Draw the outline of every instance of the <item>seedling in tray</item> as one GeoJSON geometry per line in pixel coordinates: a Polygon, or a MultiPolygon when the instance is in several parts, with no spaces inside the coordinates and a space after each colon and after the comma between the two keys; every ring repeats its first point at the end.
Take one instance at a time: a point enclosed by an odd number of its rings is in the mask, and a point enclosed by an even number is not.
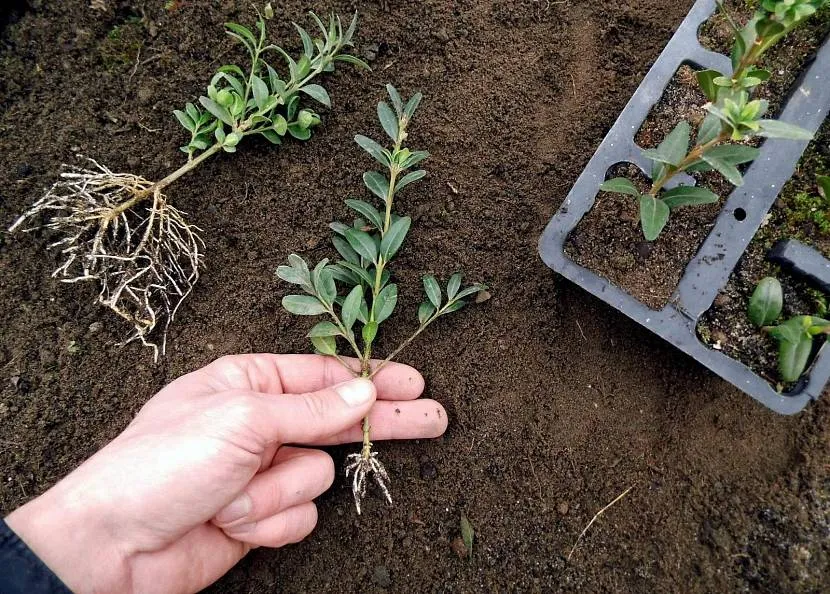
{"type": "MultiPolygon", "coordinates": [[[[397,304],[398,288],[391,280],[389,265],[402,246],[412,223],[411,218],[394,213],[396,195],[410,184],[424,177],[425,171],[411,169],[430,155],[424,151],[413,151],[405,147],[408,126],[421,100],[420,92],[404,103],[395,87],[386,85],[392,103],[380,102],[377,109],[380,123],[394,145],[388,150],[372,139],[358,134],[355,141],[385,169],[385,173],[370,171],[364,173],[363,180],[370,193],[380,200],[381,209],[366,201],[350,199],[345,204],[359,215],[351,225],[337,222],[329,224],[334,233],[333,245],[343,259],[334,265],[326,258],[311,269],[299,255],[289,255],[289,265],[278,267],[277,274],[280,278],[301,288],[306,294],[287,295],[282,301],[284,308],[294,315],[329,317],[313,327],[308,336],[319,353],[335,357],[356,375],[371,378],[437,319],[461,309],[469,298],[487,288],[477,283],[462,289],[462,276],[459,272],[450,277],[444,292],[434,276],[426,275],[423,280],[426,299],[417,310],[418,328],[380,363],[372,368],[373,346],[380,326],[390,318],[397,304]],[[338,352],[342,343],[357,357],[360,369],[354,369],[338,352]]],[[[348,457],[347,475],[353,474],[352,489],[358,514],[367,489],[367,477],[372,477],[390,504],[389,476],[372,448],[370,423],[367,416],[363,421],[363,445],[361,451],[348,457]]]]}
{"type": "Polygon", "coordinates": [[[197,227],[187,221],[184,213],[170,204],[163,190],[219,152],[234,153],[245,138],[258,135],[277,145],[288,135],[306,141],[321,118],[312,110],[301,106],[304,95],[328,107],[331,103],[326,89],[312,81],[323,73],[332,72],[337,61],[368,67],[359,59],[343,52],[351,46],[358,19],[356,15],[345,30],[339,17],[332,15],[327,26],[311,12],[321,37],[315,38],[295,23],[303,45],[302,55],[296,61],[281,48],[267,42],[265,19],[274,14],[268,5],[265,16],[257,19],[256,32],[236,23],[226,23],[227,33],[246,48],[251,62],[246,71],[235,65],[221,66],[197,104],[188,103],[183,111],[175,110],[175,116],[190,136],[182,151],[187,154],[187,162],[157,183],[133,174],[115,173],[92,159],[93,169],[70,168],[53,187],[11,226],[13,231],[27,222],[55,233],[50,247],[59,251],[60,265],[52,274],[64,282],[96,281],[101,285],[98,301],[129,321],[134,329],[125,342],[139,339],[158,356],[159,348],[150,336],[157,324],[162,321],[161,352],[165,350],[167,328],[184,298],[190,293],[198,279],[204,244],[197,227]],[[285,59],[289,75],[283,79],[267,60],[269,54],[285,59]]]}
{"type": "Polygon", "coordinates": [[[735,36],[732,58],[733,72],[730,77],[714,70],[704,70],[697,73],[697,81],[709,101],[705,107],[708,113],[698,129],[691,149],[692,126],[686,121],[681,121],[657,148],[644,150],[643,156],[653,162],[650,188],[643,194],[628,178],[618,177],[603,182],[601,190],[630,195],[639,200],[641,225],[646,239],[651,242],[658,237],[669,220],[671,211],[679,207],[715,203],[720,198],[706,187],[680,186],[666,190],[665,185],[677,174],[716,170],[735,186],[741,186],[744,180],[737,166],[754,160],[759,154],[758,149],[740,143],[755,137],[810,139],[811,134],[795,126],[763,117],[768,110],[768,101],[752,98],[752,93],[772,75],[758,65],[764,54],[788,33],[822,8],[830,6],[830,0],[764,0],[753,17],[742,29],[724,12],[735,36]]]}
{"type": "Polygon", "coordinates": [[[795,382],[800,378],[807,366],[817,337],[830,334],[830,321],[812,315],[797,315],[777,325],[772,325],[780,318],[783,307],[783,291],[780,283],[776,278],[766,277],[759,282],[749,301],[748,314],[750,321],[777,340],[779,347],[778,362],[780,381],[787,383],[795,382]]]}

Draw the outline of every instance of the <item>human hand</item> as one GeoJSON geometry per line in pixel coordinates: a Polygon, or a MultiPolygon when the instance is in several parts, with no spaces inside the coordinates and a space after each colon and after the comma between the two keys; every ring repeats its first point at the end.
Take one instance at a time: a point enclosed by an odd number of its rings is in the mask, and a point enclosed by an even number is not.
{"type": "Polygon", "coordinates": [[[277,547],[304,539],[317,523],[317,510],[312,500],[330,487],[335,475],[334,463],[326,452],[287,445],[327,445],[361,441],[360,419],[370,412],[373,440],[438,437],[446,428],[446,414],[439,402],[418,399],[424,388],[423,378],[412,367],[389,363],[371,381],[355,378],[334,359],[313,355],[259,355],[228,356],[174,381],[148,401],[124,432],[46,493],[10,514],[5,521],[74,592],[195,592],[216,581],[255,546],[277,547]]]}

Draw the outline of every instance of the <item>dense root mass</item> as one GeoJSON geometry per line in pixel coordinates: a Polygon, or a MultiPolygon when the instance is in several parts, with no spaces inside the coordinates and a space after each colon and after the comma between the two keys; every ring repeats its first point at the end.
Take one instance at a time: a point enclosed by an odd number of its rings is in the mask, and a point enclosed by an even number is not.
{"type": "Polygon", "coordinates": [[[352,454],[347,457],[346,476],[354,472],[352,488],[357,514],[361,514],[361,504],[366,494],[368,476],[372,476],[389,504],[393,504],[388,484],[390,479],[384,465],[379,461],[377,452],[373,452],[366,457],[361,453],[352,454]]]}
{"type": "Polygon", "coordinates": [[[130,322],[134,329],[123,344],[136,340],[153,349],[156,357],[164,353],[167,329],[183,299],[189,294],[198,278],[204,244],[197,227],[186,222],[184,214],[169,204],[159,188],[144,178],[130,174],[115,173],[91,159],[96,169],[68,168],[53,187],[12,225],[11,232],[27,223],[27,231],[45,229],[54,233],[54,239],[47,248],[58,251],[60,263],[51,276],[68,283],[95,281],[100,283],[99,302],[130,322]],[[161,323],[160,341],[155,343],[151,335],[161,323]]]}

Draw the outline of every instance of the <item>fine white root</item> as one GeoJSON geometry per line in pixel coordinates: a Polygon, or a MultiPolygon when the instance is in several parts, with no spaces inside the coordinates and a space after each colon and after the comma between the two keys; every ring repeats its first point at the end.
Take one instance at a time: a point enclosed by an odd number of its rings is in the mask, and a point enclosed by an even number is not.
{"type": "Polygon", "coordinates": [[[157,185],[139,176],[113,172],[90,158],[96,169],[67,168],[48,193],[31,206],[11,227],[10,232],[28,224],[26,231],[45,229],[54,233],[54,239],[47,247],[58,252],[59,264],[51,276],[67,283],[96,280],[100,286],[98,301],[132,324],[134,329],[122,344],[136,340],[153,349],[155,358],[165,353],[167,330],[181,303],[192,290],[199,277],[204,245],[199,228],[186,222],[184,214],[169,204],[157,185]],[[160,342],[150,336],[160,323],[160,342]]]}
{"type": "Polygon", "coordinates": [[[367,483],[367,478],[370,474],[391,506],[392,498],[389,489],[390,480],[386,469],[378,459],[378,452],[373,452],[366,456],[361,452],[347,456],[346,477],[354,472],[352,487],[357,513],[361,515],[361,504],[366,495],[367,483]]]}

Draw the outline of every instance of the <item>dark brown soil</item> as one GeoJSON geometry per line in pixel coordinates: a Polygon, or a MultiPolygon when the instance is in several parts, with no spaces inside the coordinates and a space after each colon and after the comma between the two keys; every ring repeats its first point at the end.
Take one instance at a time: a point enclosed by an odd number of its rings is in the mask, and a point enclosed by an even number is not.
{"type": "MultiPolygon", "coordinates": [[[[820,592],[830,580],[828,530],[830,491],[830,401],[826,398],[795,419],[775,416],[636,325],[549,272],[536,256],[536,238],[690,5],[644,0],[581,3],[424,0],[381,8],[377,2],[320,2],[315,10],[361,11],[360,52],[373,57],[373,74],[338,73],[327,83],[335,103],[318,137],[306,144],[292,143],[278,150],[256,143],[213,161],[170,193],[206,232],[208,266],[196,292],[184,305],[171,336],[169,356],[157,366],[139,345],[115,346],[128,328],[93,303],[94,288],[56,285],[49,277],[53,262],[39,236],[2,236],[0,444],[0,508],[4,513],[44,490],[121,430],[142,403],[168,381],[223,354],[244,351],[305,351],[304,324],[279,309],[284,287],[272,272],[294,250],[314,258],[329,254],[327,222],[345,215],[346,188],[360,189],[360,174],[370,163],[350,140],[356,132],[376,131],[375,104],[390,79],[406,92],[421,88],[426,96],[411,142],[432,152],[427,181],[404,197],[400,209],[418,216],[409,248],[398,263],[403,313],[415,307],[418,275],[427,270],[445,277],[459,267],[493,285],[493,299],[433,330],[403,359],[425,372],[429,395],[443,401],[452,417],[449,431],[441,441],[381,445],[393,479],[395,507],[372,501],[358,518],[343,479],[320,500],[320,526],[307,542],[278,551],[258,550],[212,589],[216,592],[531,591],[636,592],[820,592]],[[463,510],[477,531],[472,561],[460,560],[452,548],[463,510]],[[591,516],[631,485],[633,491],[593,524],[568,564],[564,558],[591,516]]],[[[2,152],[0,220],[9,223],[55,179],[62,162],[75,162],[73,146],[116,169],[158,177],[179,163],[181,135],[169,111],[199,93],[215,68],[237,52],[220,34],[223,21],[250,18],[249,2],[202,3],[149,1],[99,15],[82,0],[44,3],[4,30],[0,52],[0,148],[2,152]],[[110,34],[123,27],[121,53],[110,34]]],[[[285,19],[301,19],[309,4],[292,0],[278,4],[285,19]]],[[[404,320],[380,345],[385,349],[409,330],[404,320]]],[[[281,40],[292,34],[287,23],[274,31],[281,40]]]]}
{"type": "Polygon", "coordinates": [[[727,285],[701,320],[698,331],[703,340],[742,362],[780,388],[777,368],[777,347],[775,342],[750,323],[746,312],[749,299],[757,284],[764,276],[774,276],[780,280],[784,289],[784,308],[782,320],[798,315],[825,315],[829,296],[822,294],[802,280],[783,271],[765,258],[769,250],[778,240],[794,238],[814,247],[826,256],[830,258],[830,198],[822,199],[818,192],[816,176],[830,174],[830,120],[827,120],[805,154],[795,174],[783,189],[766,222],[741,259],[727,285]]]}

